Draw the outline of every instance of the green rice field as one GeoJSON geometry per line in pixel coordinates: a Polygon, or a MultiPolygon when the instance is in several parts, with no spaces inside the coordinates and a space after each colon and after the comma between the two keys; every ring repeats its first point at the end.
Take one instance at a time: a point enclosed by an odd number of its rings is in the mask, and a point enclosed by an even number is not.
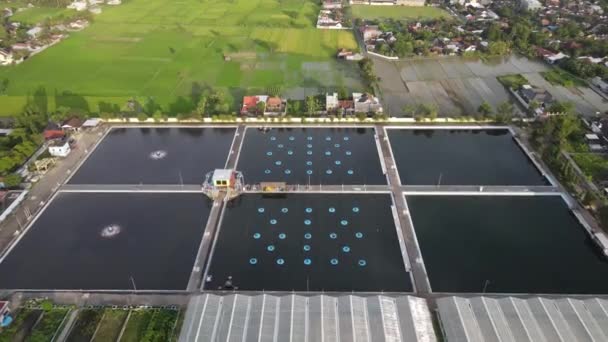
{"type": "Polygon", "coordinates": [[[108,102],[123,106],[130,97],[152,97],[166,109],[179,96],[189,97],[194,82],[224,89],[236,105],[243,94],[262,91],[270,87],[280,87],[287,96],[302,96],[310,89],[324,89],[328,87],[345,87],[352,90],[359,90],[363,88],[356,65],[335,60],[334,56],[338,48],[358,48],[351,30],[319,30],[314,27],[319,8],[315,0],[128,0],[117,6],[103,6],[103,13],[95,17],[95,22],[83,31],[71,33],[69,38],[16,66],[0,67],[0,80],[7,78],[9,82],[7,94],[0,96],[0,115],[10,115],[21,110],[28,96],[41,86],[49,96],[49,109],[74,104],[96,113],[100,102],[108,102]]]}
{"type": "Polygon", "coordinates": [[[422,20],[427,19],[450,18],[450,14],[441,8],[426,6],[417,7],[411,6],[380,6],[358,5],[352,5],[352,12],[354,17],[365,19],[378,19],[382,18],[391,19],[409,20],[418,19],[422,20]]]}

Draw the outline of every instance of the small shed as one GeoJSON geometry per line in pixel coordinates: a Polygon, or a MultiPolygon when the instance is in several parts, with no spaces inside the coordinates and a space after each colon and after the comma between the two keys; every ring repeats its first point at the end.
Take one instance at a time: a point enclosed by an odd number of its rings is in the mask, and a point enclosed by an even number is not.
{"type": "Polygon", "coordinates": [[[71,149],[69,143],[67,139],[63,139],[59,141],[54,141],[48,148],[49,152],[52,156],[59,157],[66,157],[71,151],[71,149]]]}
{"type": "Polygon", "coordinates": [[[88,119],[82,124],[82,128],[93,128],[97,126],[98,126],[101,121],[99,118],[90,118],[92,119],[88,119]]]}
{"type": "Polygon", "coordinates": [[[216,169],[213,174],[212,179],[212,183],[215,187],[220,188],[232,187],[235,183],[235,176],[233,170],[229,169],[216,169]]]}

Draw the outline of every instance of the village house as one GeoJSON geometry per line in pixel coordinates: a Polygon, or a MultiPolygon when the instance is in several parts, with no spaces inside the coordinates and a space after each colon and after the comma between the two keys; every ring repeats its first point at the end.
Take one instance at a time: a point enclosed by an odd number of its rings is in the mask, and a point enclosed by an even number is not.
{"type": "Polygon", "coordinates": [[[0,65],[9,65],[13,63],[13,57],[12,53],[4,50],[0,49],[0,65]]]}
{"type": "Polygon", "coordinates": [[[561,53],[563,52],[555,53],[549,50],[539,47],[536,48],[537,55],[540,59],[541,58],[550,64],[554,64],[560,60],[569,57],[568,55],[561,53]]]}
{"type": "Polygon", "coordinates": [[[285,115],[286,111],[286,101],[279,97],[268,97],[265,103],[264,115],[267,116],[276,116],[285,115]]]}
{"type": "Polygon", "coordinates": [[[338,9],[342,8],[342,0],[323,0],[323,1],[322,5],[324,9],[338,9]]]}
{"type": "Polygon", "coordinates": [[[425,0],[350,0],[349,2],[350,4],[369,5],[383,5],[390,6],[394,5],[403,6],[425,6],[425,0]]]}
{"type": "Polygon", "coordinates": [[[539,9],[542,8],[542,4],[537,0],[520,0],[520,8],[529,11],[534,11],[539,9]]]}
{"type": "Polygon", "coordinates": [[[77,117],[73,117],[64,121],[61,126],[61,129],[66,132],[76,132],[80,130],[82,126],[83,122],[83,120],[77,117]]]}
{"type": "Polygon", "coordinates": [[[30,44],[28,43],[16,43],[11,46],[11,49],[14,51],[25,50],[29,51],[33,50],[30,44]]]}
{"type": "Polygon", "coordinates": [[[350,100],[340,100],[338,104],[338,109],[337,107],[338,114],[345,115],[350,115],[354,114],[354,101],[350,100]]]}
{"type": "Polygon", "coordinates": [[[63,138],[65,136],[65,132],[62,130],[60,126],[54,123],[50,122],[49,122],[45,128],[43,132],[43,137],[44,135],[45,140],[50,140],[59,138],[63,138]]]}
{"type": "Polygon", "coordinates": [[[597,76],[591,79],[592,86],[593,85],[598,88],[603,92],[606,94],[608,94],[608,82],[597,76]]]}
{"type": "Polygon", "coordinates": [[[335,93],[326,93],[326,110],[328,111],[332,111],[338,108],[339,104],[338,95],[338,93],[333,92],[335,93]]]}
{"type": "Polygon", "coordinates": [[[553,102],[553,98],[551,94],[547,90],[534,87],[530,85],[523,85],[518,91],[518,93],[523,100],[529,105],[533,102],[536,102],[540,106],[539,109],[541,112],[545,109],[549,107],[549,105],[553,102]]]}
{"type": "Polygon", "coordinates": [[[353,93],[354,111],[357,113],[382,113],[383,109],[378,98],[368,93],[353,93]]]}
{"type": "Polygon", "coordinates": [[[75,21],[68,24],[68,25],[71,30],[81,30],[88,26],[89,24],[90,23],[86,20],[77,20],[75,21]]]}
{"type": "Polygon", "coordinates": [[[48,150],[51,155],[55,157],[67,157],[71,151],[71,149],[69,143],[67,139],[61,139],[59,140],[53,141],[49,146],[48,150]]]}
{"type": "Polygon", "coordinates": [[[243,99],[243,104],[240,112],[243,115],[257,115],[264,114],[264,111],[268,97],[267,95],[257,95],[255,96],[245,96],[243,99]],[[260,110],[257,103],[263,103],[264,109],[260,110]]]}
{"type": "Polygon", "coordinates": [[[322,29],[343,29],[344,27],[342,24],[343,14],[340,9],[333,9],[329,10],[325,9],[320,11],[317,22],[317,28],[322,29]]]}
{"type": "Polygon", "coordinates": [[[34,39],[38,37],[42,32],[42,28],[38,26],[36,26],[26,31],[26,34],[32,39],[34,39]]]}
{"type": "Polygon", "coordinates": [[[83,11],[87,9],[88,5],[89,4],[85,1],[75,1],[66,7],[69,9],[73,9],[77,11],[83,11]]]}
{"type": "Polygon", "coordinates": [[[365,25],[360,28],[360,31],[363,38],[363,41],[366,42],[370,40],[378,38],[382,33],[382,32],[378,27],[377,25],[365,25]]]}

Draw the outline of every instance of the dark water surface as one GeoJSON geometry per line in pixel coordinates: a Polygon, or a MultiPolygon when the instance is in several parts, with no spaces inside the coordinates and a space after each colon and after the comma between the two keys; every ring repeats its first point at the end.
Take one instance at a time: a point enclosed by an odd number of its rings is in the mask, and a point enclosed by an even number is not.
{"type": "Polygon", "coordinates": [[[389,129],[388,134],[402,183],[408,185],[435,185],[439,183],[443,185],[543,185],[548,184],[546,180],[517,144],[508,130],[504,129],[474,130],[429,130],[389,129]]]}
{"type": "Polygon", "coordinates": [[[209,214],[211,202],[201,194],[60,193],[0,265],[0,288],[17,289],[133,289],[130,276],[134,279],[137,289],[185,290],[207,220],[209,214]],[[113,237],[101,237],[102,230],[109,225],[121,226],[121,231],[113,237]]]}
{"type": "Polygon", "coordinates": [[[235,128],[114,128],[86,161],[68,183],[73,184],[182,184],[202,184],[206,173],[216,168],[224,168],[232,141],[234,136],[235,128]]]}
{"type": "Polygon", "coordinates": [[[247,129],[243,146],[240,154],[237,168],[244,173],[245,180],[249,184],[270,181],[285,182],[289,184],[330,184],[334,185],[349,184],[386,184],[386,179],[382,171],[374,137],[375,133],[374,128],[275,128],[265,132],[252,127],[247,129]]]}
{"type": "Polygon", "coordinates": [[[280,198],[271,198],[260,195],[243,195],[230,204],[225,213],[209,272],[214,279],[206,284],[206,289],[216,289],[223,286],[228,276],[232,276],[234,284],[239,290],[315,291],[412,291],[409,275],[405,268],[390,207],[392,202],[389,195],[325,195],[290,195],[280,198]]]}
{"type": "Polygon", "coordinates": [[[590,239],[587,234],[559,196],[470,197],[466,196],[407,196],[408,203],[433,292],[482,292],[487,280],[487,292],[508,293],[608,294],[608,261],[590,239]]]}

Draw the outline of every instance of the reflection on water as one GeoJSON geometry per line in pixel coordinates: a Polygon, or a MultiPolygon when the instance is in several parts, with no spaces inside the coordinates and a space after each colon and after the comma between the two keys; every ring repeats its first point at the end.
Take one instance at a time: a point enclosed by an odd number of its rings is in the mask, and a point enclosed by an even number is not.
{"type": "Polygon", "coordinates": [[[101,230],[100,235],[101,237],[106,238],[113,238],[120,234],[122,230],[121,226],[117,224],[112,224],[107,226],[106,226],[101,230]]]}

